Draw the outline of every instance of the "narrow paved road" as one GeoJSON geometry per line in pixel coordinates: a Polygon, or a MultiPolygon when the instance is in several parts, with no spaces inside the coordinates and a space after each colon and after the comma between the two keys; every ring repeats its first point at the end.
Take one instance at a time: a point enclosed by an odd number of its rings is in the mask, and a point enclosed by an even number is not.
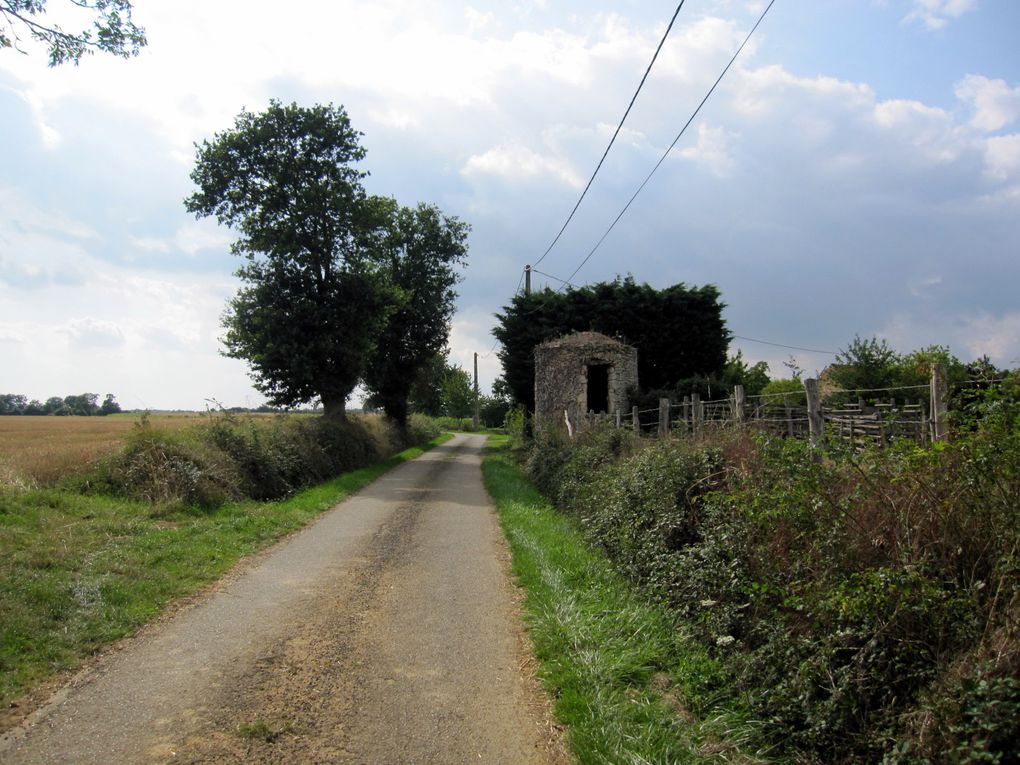
{"type": "Polygon", "coordinates": [[[565,760],[548,717],[548,706],[528,670],[527,646],[506,572],[506,550],[478,470],[484,437],[462,435],[390,473],[266,555],[245,566],[208,595],[163,624],[153,626],[61,693],[26,725],[0,738],[0,763],[150,763],[154,762],[395,763],[561,763],[565,760]]]}

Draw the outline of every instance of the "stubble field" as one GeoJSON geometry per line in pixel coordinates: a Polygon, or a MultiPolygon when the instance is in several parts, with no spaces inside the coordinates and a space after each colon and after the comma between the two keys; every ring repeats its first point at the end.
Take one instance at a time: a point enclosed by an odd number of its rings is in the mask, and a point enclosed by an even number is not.
{"type": "MultiPolygon", "coordinates": [[[[31,487],[51,485],[66,475],[79,473],[97,460],[116,450],[123,442],[123,437],[139,423],[143,414],[123,414],[101,417],[12,416],[0,417],[0,485],[31,487]]],[[[207,416],[203,413],[150,414],[149,423],[164,429],[177,429],[201,422],[207,416]]]]}

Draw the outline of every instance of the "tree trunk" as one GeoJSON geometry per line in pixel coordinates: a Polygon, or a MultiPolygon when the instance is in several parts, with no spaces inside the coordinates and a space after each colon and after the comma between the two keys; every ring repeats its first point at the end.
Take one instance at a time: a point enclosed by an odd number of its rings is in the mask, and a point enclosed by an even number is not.
{"type": "Polygon", "coordinates": [[[346,397],[328,396],[324,394],[321,398],[323,407],[323,416],[328,419],[341,421],[346,420],[346,397]]]}

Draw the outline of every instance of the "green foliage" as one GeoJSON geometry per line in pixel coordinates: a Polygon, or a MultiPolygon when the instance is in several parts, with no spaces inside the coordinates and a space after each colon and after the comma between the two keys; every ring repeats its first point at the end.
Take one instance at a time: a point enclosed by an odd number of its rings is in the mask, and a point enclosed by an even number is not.
{"type": "Polygon", "coordinates": [[[421,418],[413,419],[399,433],[379,418],[354,418],[342,420],[311,416],[283,416],[271,419],[246,418],[214,413],[207,424],[180,431],[165,431],[143,424],[129,436],[125,450],[107,462],[98,474],[86,478],[95,491],[101,489],[154,504],[214,508],[236,499],[279,500],[302,488],[378,461],[401,445],[426,442],[438,434],[438,426],[421,418]]]}
{"type": "Polygon", "coordinates": [[[388,321],[378,340],[366,370],[364,382],[373,399],[402,427],[407,421],[408,400],[417,374],[429,368],[430,363],[446,344],[456,296],[453,288],[459,277],[453,267],[466,261],[468,225],[453,217],[446,217],[434,206],[419,204],[417,208],[399,208],[394,200],[383,199],[377,202],[388,209],[389,226],[383,241],[383,269],[389,281],[403,292],[403,299],[388,321]]]}
{"type": "Polygon", "coordinates": [[[0,415],[62,415],[87,416],[106,415],[120,412],[121,408],[112,394],[107,394],[102,404],[98,405],[98,395],[92,392],[63,397],[51,397],[44,404],[35,400],[29,401],[26,396],[19,394],[0,394],[0,415]]]}
{"type": "Polygon", "coordinates": [[[753,711],[795,755],[826,762],[1011,762],[1020,651],[1017,632],[1018,542],[1020,530],[1020,432],[1012,418],[987,415],[969,437],[924,449],[910,443],[865,454],[832,452],[819,461],[805,442],[718,434],[711,441],[643,442],[640,448],[627,435],[595,431],[570,442],[551,434],[538,434],[526,463],[536,483],[581,523],[591,543],[606,551],[619,567],[674,610],[677,619],[729,668],[731,680],[747,695],[753,711]]]}
{"type": "Polygon", "coordinates": [[[801,406],[806,405],[806,392],[802,381],[798,379],[776,379],[769,382],[762,388],[761,395],[769,398],[769,403],[773,403],[790,406],[801,406]]]}
{"type": "Polygon", "coordinates": [[[84,55],[100,51],[127,58],[138,54],[147,43],[143,29],[132,22],[132,4],[127,0],[71,0],[72,5],[90,12],[94,17],[91,29],[70,33],[56,24],[46,23],[42,18],[47,12],[47,0],[0,0],[0,48],[12,48],[21,51],[22,35],[27,33],[30,38],[47,46],[49,63],[51,67],[67,62],[77,65],[84,55]]]}
{"type": "MultiPolygon", "coordinates": [[[[724,675],[719,664],[685,632],[676,628],[669,612],[637,591],[600,552],[587,549],[575,523],[556,512],[522,477],[503,453],[486,455],[483,466],[487,489],[493,497],[513,555],[513,570],[525,593],[524,605],[539,666],[539,676],[554,696],[556,717],[567,726],[569,744],[579,763],[620,763],[760,763],[760,727],[746,720],[734,698],[723,691],[724,675]]],[[[599,433],[584,446],[591,455],[610,454],[627,446],[609,433],[599,433]]]]}
{"type": "Polygon", "coordinates": [[[474,408],[474,391],[470,374],[458,366],[448,366],[444,371],[441,383],[441,395],[442,407],[441,412],[443,416],[459,418],[472,417],[474,408]]]}
{"type": "Polygon", "coordinates": [[[289,407],[319,398],[328,417],[344,417],[346,399],[361,380],[376,403],[403,428],[408,417],[407,401],[416,377],[446,343],[458,277],[453,268],[465,260],[468,225],[427,204],[404,208],[391,198],[366,195],[361,182],[367,174],[354,166],[366,156],[342,106],[287,107],[274,100],[263,114],[241,111],[232,129],[200,144],[191,178],[199,189],[184,201],[187,209],[200,217],[214,216],[239,234],[231,250],[246,260],[236,273],[245,282],[224,313],[226,355],[248,361],[254,385],[276,405],[289,407]]]}
{"type": "Polygon", "coordinates": [[[233,128],[198,146],[195,168],[190,176],[199,189],[185,200],[186,209],[200,217],[214,216],[240,235],[231,248],[247,262],[236,271],[244,284],[224,313],[226,355],[248,360],[254,385],[276,405],[292,406],[320,397],[327,416],[343,416],[346,401],[361,376],[390,315],[403,297],[382,267],[382,244],[389,233],[391,207],[367,198],[360,182],[366,174],[353,166],[366,155],[343,107],[283,105],[274,100],[263,114],[241,111],[233,128]]]}
{"type": "Polygon", "coordinates": [[[729,334],[725,328],[718,288],[711,285],[695,288],[680,283],[658,291],[647,284],[638,285],[631,277],[559,292],[548,289],[528,295],[518,294],[498,317],[499,324],[493,332],[503,346],[500,354],[505,380],[516,402],[534,410],[534,347],[542,342],[576,331],[593,330],[622,339],[638,348],[639,379],[642,389],[668,388],[684,378],[721,373],[725,365],[729,334]]]}

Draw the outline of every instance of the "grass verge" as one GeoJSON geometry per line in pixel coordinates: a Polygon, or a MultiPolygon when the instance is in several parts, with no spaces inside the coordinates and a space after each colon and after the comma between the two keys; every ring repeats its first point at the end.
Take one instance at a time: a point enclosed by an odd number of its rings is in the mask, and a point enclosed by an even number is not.
{"type": "Polygon", "coordinates": [[[129,500],[56,490],[0,491],[0,710],[8,710],[12,700],[51,676],[79,665],[86,657],[152,619],[170,602],[192,593],[225,573],[242,557],[255,552],[301,526],[398,465],[451,438],[444,434],[423,447],[410,448],[380,463],[347,474],[274,503],[241,502],[206,511],[180,506],[162,507],[129,500]]]}
{"type": "Polygon", "coordinates": [[[570,519],[556,512],[518,470],[505,450],[505,438],[489,437],[489,451],[482,464],[487,489],[494,500],[512,551],[514,573],[525,592],[525,610],[543,682],[555,698],[555,716],[567,727],[571,748],[581,763],[758,763],[767,761],[757,748],[758,728],[740,713],[737,701],[726,694],[721,668],[674,624],[667,612],[650,602],[616,572],[605,557],[589,549],[570,519]]]}

